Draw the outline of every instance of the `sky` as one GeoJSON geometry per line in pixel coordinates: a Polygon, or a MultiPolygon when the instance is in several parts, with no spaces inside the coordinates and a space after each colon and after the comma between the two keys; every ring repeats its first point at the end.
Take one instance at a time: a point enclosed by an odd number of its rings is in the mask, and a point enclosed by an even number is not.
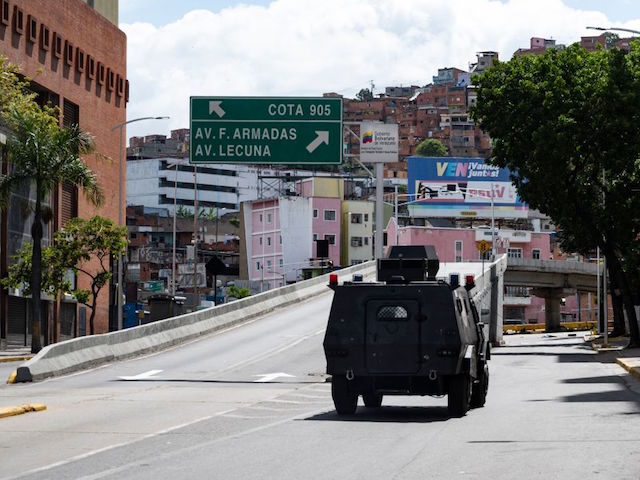
{"type": "Polygon", "coordinates": [[[427,85],[440,67],[455,67],[467,70],[479,51],[497,51],[502,60],[508,60],[517,48],[528,48],[532,36],[555,39],[557,43],[570,44],[584,36],[599,34],[586,26],[617,27],[640,30],[640,0],[261,0],[240,2],[228,0],[120,0],[119,27],[128,35],[127,74],[130,84],[130,99],[127,109],[127,119],[168,115],[170,120],[151,120],[132,123],[127,126],[127,137],[155,134],[169,135],[171,129],[189,128],[189,96],[320,96],[327,92],[335,92],[352,99],[360,89],[374,87],[374,93],[382,93],[387,86],[427,85]]]}

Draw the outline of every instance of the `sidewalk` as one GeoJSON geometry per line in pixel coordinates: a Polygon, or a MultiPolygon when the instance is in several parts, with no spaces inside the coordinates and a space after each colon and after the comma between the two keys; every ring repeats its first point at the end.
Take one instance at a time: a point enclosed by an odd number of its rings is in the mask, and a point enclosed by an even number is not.
{"type": "Polygon", "coordinates": [[[12,347],[0,350],[0,363],[11,362],[23,362],[28,360],[34,356],[31,352],[30,347],[22,347],[18,348],[12,347]]]}
{"type": "Polygon", "coordinates": [[[625,349],[629,342],[629,337],[613,337],[608,339],[608,344],[604,345],[604,338],[600,334],[589,339],[585,338],[585,340],[590,341],[593,349],[599,353],[615,352],[616,359],[616,363],[626,370],[631,375],[640,381],[640,349],[636,348],[630,349],[625,349]]]}

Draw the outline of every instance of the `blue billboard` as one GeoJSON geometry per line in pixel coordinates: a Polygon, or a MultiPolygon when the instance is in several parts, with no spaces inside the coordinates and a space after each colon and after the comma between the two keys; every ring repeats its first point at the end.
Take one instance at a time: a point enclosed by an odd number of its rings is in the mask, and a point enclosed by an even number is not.
{"type": "Polygon", "coordinates": [[[414,156],[408,158],[408,190],[410,203],[408,207],[410,216],[423,217],[492,218],[528,218],[528,205],[522,202],[509,176],[509,170],[486,164],[482,158],[470,157],[420,157],[414,156]]]}

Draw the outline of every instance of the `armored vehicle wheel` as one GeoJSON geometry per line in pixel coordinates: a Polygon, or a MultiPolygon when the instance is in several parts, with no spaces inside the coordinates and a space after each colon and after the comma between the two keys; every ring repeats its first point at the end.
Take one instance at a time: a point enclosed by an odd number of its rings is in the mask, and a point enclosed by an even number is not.
{"type": "Polygon", "coordinates": [[[451,377],[449,385],[448,402],[448,409],[451,416],[456,417],[463,417],[469,409],[471,394],[471,380],[469,374],[460,374],[455,376],[451,377]]]}
{"type": "Polygon", "coordinates": [[[383,395],[378,393],[373,392],[369,392],[362,395],[365,407],[370,408],[377,408],[381,407],[383,395]]]}
{"type": "Polygon", "coordinates": [[[472,389],[471,404],[471,408],[476,408],[483,407],[486,402],[486,398],[488,390],[489,382],[489,369],[487,364],[485,363],[478,382],[473,385],[472,389]]]}
{"type": "Polygon", "coordinates": [[[331,390],[333,400],[336,412],[340,415],[351,415],[355,413],[357,405],[358,393],[352,390],[352,383],[343,376],[333,376],[331,390]]]}

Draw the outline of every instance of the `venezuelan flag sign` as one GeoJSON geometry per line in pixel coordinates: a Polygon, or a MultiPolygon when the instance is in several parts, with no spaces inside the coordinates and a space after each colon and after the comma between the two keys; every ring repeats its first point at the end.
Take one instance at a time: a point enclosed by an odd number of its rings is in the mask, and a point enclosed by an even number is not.
{"type": "Polygon", "coordinates": [[[374,132],[375,131],[371,130],[363,133],[362,138],[362,143],[365,144],[369,143],[373,143],[373,138],[374,132]]]}

